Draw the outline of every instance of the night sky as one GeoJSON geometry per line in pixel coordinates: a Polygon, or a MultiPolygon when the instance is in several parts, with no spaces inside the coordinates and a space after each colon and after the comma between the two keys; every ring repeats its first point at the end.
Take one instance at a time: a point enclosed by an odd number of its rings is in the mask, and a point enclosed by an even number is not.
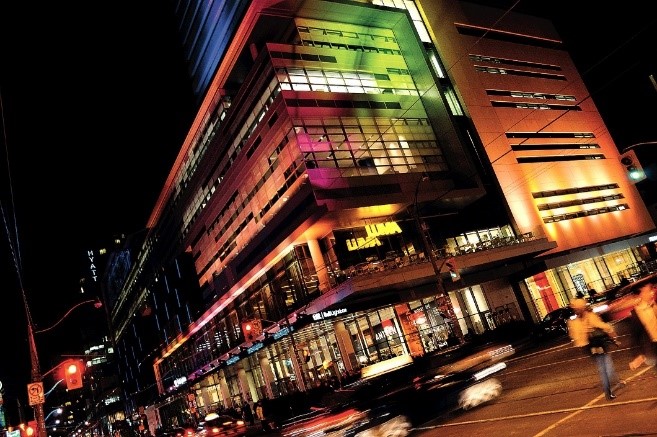
{"type": "MultiPolygon", "coordinates": [[[[0,7],[0,80],[3,158],[0,167],[0,198],[3,227],[0,242],[0,380],[5,387],[5,404],[10,424],[18,423],[17,396],[27,417],[33,417],[25,396],[30,371],[21,288],[25,291],[36,327],[45,328],[58,320],[72,305],[90,297],[80,294],[80,279],[89,265],[83,257],[88,249],[102,247],[115,233],[133,233],[143,229],[189,127],[196,107],[166,0],[126,1],[107,2],[1,2],[0,7]]],[[[647,2],[627,1],[605,10],[601,3],[581,2],[574,11],[566,1],[527,0],[518,2],[517,7],[554,20],[619,148],[639,142],[657,140],[657,92],[647,77],[657,73],[657,24],[647,2]]],[[[80,333],[76,324],[95,310],[91,306],[79,309],[57,329],[36,338],[44,372],[65,353],[74,353],[80,333]]],[[[488,3],[509,6],[516,2],[498,0],[488,3]]]]}

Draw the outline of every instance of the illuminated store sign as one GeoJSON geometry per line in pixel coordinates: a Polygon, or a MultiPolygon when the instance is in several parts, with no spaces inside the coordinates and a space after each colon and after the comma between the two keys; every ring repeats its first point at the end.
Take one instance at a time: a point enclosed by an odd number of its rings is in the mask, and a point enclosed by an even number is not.
{"type": "Polygon", "coordinates": [[[95,265],[94,258],[94,254],[93,250],[88,250],[87,254],[90,262],[90,269],[91,277],[95,283],[96,282],[97,282],[98,275],[97,273],[97,269],[95,265]]]}
{"type": "Polygon", "coordinates": [[[281,329],[275,333],[273,335],[274,340],[277,340],[288,334],[290,331],[291,330],[286,327],[282,329],[281,329]]]}
{"type": "Polygon", "coordinates": [[[377,238],[380,236],[384,236],[398,234],[402,233],[401,229],[396,222],[386,222],[377,224],[364,226],[367,236],[363,237],[352,238],[346,241],[348,250],[351,251],[372,247],[381,246],[382,242],[377,238]]]}
{"type": "Polygon", "coordinates": [[[186,383],[187,382],[187,378],[183,376],[183,377],[176,378],[173,382],[174,387],[178,387],[186,383]]]}
{"type": "Polygon", "coordinates": [[[312,314],[312,318],[315,322],[316,321],[322,320],[338,316],[338,315],[343,314],[347,312],[347,308],[340,308],[335,310],[323,311],[312,314]]]}
{"type": "Polygon", "coordinates": [[[263,343],[257,343],[248,348],[247,351],[248,354],[251,354],[263,348],[263,343]]]}
{"type": "Polygon", "coordinates": [[[239,361],[240,359],[241,358],[237,355],[235,356],[233,356],[227,360],[226,361],[226,365],[230,366],[231,365],[239,361]]]}

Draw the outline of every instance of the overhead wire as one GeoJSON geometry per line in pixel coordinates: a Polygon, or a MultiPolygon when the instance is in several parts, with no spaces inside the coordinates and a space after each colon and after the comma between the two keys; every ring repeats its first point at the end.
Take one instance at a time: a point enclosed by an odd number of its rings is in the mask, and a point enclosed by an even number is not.
{"type": "Polygon", "coordinates": [[[0,88],[0,118],[2,122],[2,126],[3,140],[5,152],[5,159],[10,207],[10,210],[13,226],[8,221],[5,205],[0,198],[0,213],[2,217],[5,233],[6,233],[11,257],[12,265],[15,271],[19,288],[25,309],[28,324],[32,326],[33,322],[24,286],[20,248],[20,242],[18,228],[18,221],[16,215],[16,209],[14,197],[13,183],[11,173],[11,164],[9,156],[8,135],[7,136],[6,121],[2,91],[0,88]]]}

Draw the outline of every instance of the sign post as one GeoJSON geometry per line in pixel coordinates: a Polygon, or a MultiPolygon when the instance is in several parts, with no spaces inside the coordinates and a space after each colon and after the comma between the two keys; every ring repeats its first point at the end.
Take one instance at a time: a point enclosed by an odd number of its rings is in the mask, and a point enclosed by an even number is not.
{"type": "Polygon", "coordinates": [[[32,382],[27,385],[28,397],[29,405],[32,406],[40,405],[45,403],[45,396],[43,386],[43,382],[32,382]]]}

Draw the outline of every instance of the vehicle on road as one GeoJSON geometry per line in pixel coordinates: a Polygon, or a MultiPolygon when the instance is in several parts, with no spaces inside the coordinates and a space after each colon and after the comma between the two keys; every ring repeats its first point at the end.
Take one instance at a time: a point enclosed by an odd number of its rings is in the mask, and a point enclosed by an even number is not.
{"type": "Polygon", "coordinates": [[[247,432],[247,427],[245,423],[242,419],[226,414],[211,413],[204,417],[203,421],[199,423],[196,433],[197,437],[225,437],[229,436],[234,437],[238,437],[245,436],[247,432]]]}
{"type": "Polygon", "coordinates": [[[531,334],[531,338],[536,341],[539,341],[563,336],[568,334],[568,327],[567,322],[574,314],[573,310],[569,306],[565,306],[552,311],[545,315],[541,321],[536,325],[531,334]]]}
{"type": "Polygon", "coordinates": [[[196,437],[196,431],[193,426],[182,426],[178,427],[169,427],[159,428],[156,430],[155,437],[196,437]]]}
{"type": "Polygon", "coordinates": [[[633,282],[618,288],[615,293],[614,299],[599,307],[599,311],[603,320],[608,321],[617,320],[621,320],[629,317],[632,310],[638,299],[639,288],[648,283],[657,284],[657,273],[653,273],[640,278],[633,282]]]}
{"type": "Polygon", "coordinates": [[[511,345],[495,345],[478,350],[434,368],[435,360],[414,359],[408,355],[395,357],[362,369],[362,379],[329,393],[305,413],[295,417],[282,424],[280,434],[285,437],[320,436],[345,436],[363,437],[380,435],[402,437],[408,435],[413,428],[440,416],[460,409],[468,410],[496,399],[502,392],[502,385],[494,376],[506,367],[504,359],[515,352],[511,345]]]}

